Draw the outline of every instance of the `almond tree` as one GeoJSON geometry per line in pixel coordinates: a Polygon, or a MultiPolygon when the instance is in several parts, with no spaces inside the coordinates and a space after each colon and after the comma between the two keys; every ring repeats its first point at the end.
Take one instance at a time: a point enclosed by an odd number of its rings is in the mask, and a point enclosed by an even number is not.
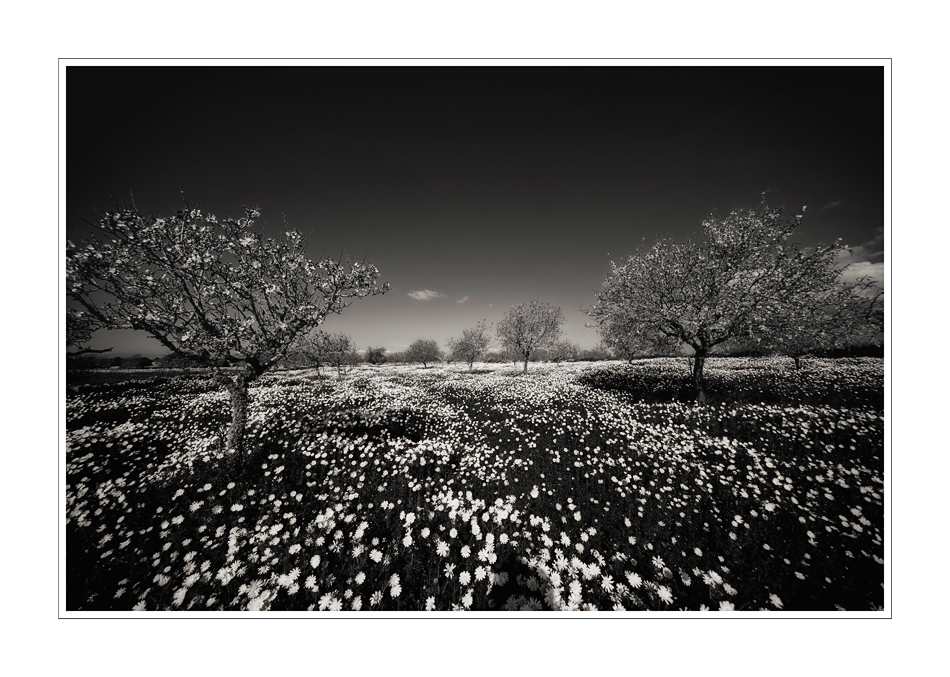
{"type": "Polygon", "coordinates": [[[553,343],[548,351],[549,359],[557,364],[563,361],[577,359],[580,353],[580,349],[579,345],[570,341],[565,339],[553,343]]]}
{"type": "Polygon", "coordinates": [[[517,350],[512,346],[504,344],[501,352],[504,362],[511,361],[514,369],[515,367],[516,369],[518,361],[521,356],[517,350]]]}
{"type": "Polygon", "coordinates": [[[316,330],[304,335],[295,343],[294,350],[315,365],[319,374],[319,370],[322,365],[336,366],[338,374],[338,380],[342,380],[342,368],[346,365],[352,365],[358,363],[358,357],[353,340],[347,335],[343,333],[328,333],[320,330],[316,330]]]}
{"type": "Polygon", "coordinates": [[[464,329],[461,338],[450,338],[447,343],[450,353],[451,359],[457,359],[468,363],[471,372],[473,368],[473,363],[486,353],[492,338],[487,334],[488,330],[485,320],[481,320],[472,328],[464,329]]]}
{"type": "Polygon", "coordinates": [[[637,321],[636,318],[618,310],[617,312],[598,316],[598,324],[586,326],[596,326],[601,336],[603,344],[611,349],[616,356],[630,363],[639,355],[667,355],[676,352],[678,341],[670,338],[637,321]]]}
{"type": "Polygon", "coordinates": [[[825,290],[811,294],[788,306],[766,326],[753,328],[742,343],[762,351],[789,356],[794,360],[796,370],[801,369],[801,358],[810,353],[858,343],[882,345],[884,317],[883,290],[871,277],[862,277],[852,284],[839,284],[825,290]]]}
{"type": "Polygon", "coordinates": [[[411,362],[418,362],[422,363],[424,368],[427,368],[427,363],[432,363],[441,359],[442,354],[436,341],[432,340],[419,340],[412,342],[405,354],[406,359],[411,362]]]}
{"type": "Polygon", "coordinates": [[[366,359],[370,364],[377,365],[384,364],[387,360],[386,354],[387,349],[383,347],[376,347],[368,346],[366,352],[366,359]]]}
{"type": "Polygon", "coordinates": [[[288,229],[280,239],[266,238],[253,228],[260,211],[246,207],[242,219],[219,218],[187,207],[167,218],[142,214],[133,206],[119,206],[101,215],[96,234],[77,243],[67,242],[67,292],[72,304],[104,327],[145,331],[176,355],[197,359],[208,365],[228,361],[239,366],[238,371],[226,373],[216,369],[215,381],[231,394],[231,422],[227,435],[227,448],[243,457],[243,435],[248,409],[248,385],[282,360],[297,337],[320,325],[330,313],[339,313],[356,299],[389,291],[389,284],[378,286],[379,271],[368,263],[326,259],[315,262],[306,257],[307,241],[298,230],[288,229]]]}
{"type": "Polygon", "coordinates": [[[703,375],[704,362],[714,348],[736,337],[776,336],[795,327],[807,325],[819,300],[848,287],[841,280],[841,255],[848,250],[839,242],[804,250],[789,239],[802,220],[804,209],[791,219],[782,219],[782,208],[769,208],[763,203],[756,209],[734,211],[722,219],[710,217],[703,222],[700,238],[683,242],[661,240],[649,249],[633,255],[622,265],[611,264],[611,271],[588,314],[601,326],[619,323],[621,318],[630,318],[640,335],[665,337],[693,349],[692,379],[697,401],[704,402],[703,375]]]}
{"type": "Polygon", "coordinates": [[[497,333],[503,345],[510,353],[520,356],[524,362],[523,373],[527,373],[527,364],[530,357],[536,350],[547,347],[559,338],[561,326],[564,320],[561,308],[536,300],[511,307],[497,327],[497,333]]]}

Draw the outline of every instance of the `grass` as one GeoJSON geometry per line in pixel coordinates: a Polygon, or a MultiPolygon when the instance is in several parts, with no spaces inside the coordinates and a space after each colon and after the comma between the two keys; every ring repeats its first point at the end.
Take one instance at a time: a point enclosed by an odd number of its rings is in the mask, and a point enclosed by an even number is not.
{"type": "Polygon", "coordinates": [[[252,390],[247,461],[239,466],[220,450],[220,433],[227,424],[228,398],[202,378],[73,384],[67,393],[67,608],[79,610],[578,610],[876,610],[884,605],[884,482],[883,360],[871,358],[810,361],[797,373],[789,360],[726,358],[707,361],[709,406],[697,407],[690,401],[684,361],[663,358],[634,363],[531,365],[527,377],[508,364],[420,368],[390,365],[356,369],[339,382],[302,371],[266,375],[252,390]]]}

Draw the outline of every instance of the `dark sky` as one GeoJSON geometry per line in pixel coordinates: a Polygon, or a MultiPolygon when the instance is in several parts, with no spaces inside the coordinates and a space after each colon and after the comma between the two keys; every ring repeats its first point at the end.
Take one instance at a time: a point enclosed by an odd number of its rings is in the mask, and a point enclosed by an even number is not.
{"type": "MultiPolygon", "coordinates": [[[[370,344],[400,350],[417,338],[444,341],[482,318],[497,323],[510,305],[537,297],[564,309],[565,337],[589,348],[599,340],[579,309],[589,306],[610,265],[660,237],[690,235],[713,208],[721,213],[758,203],[761,192],[791,212],[807,202],[807,218],[796,239],[805,246],[840,238],[857,249],[861,272],[883,274],[884,177],[883,67],[775,66],[643,67],[639,66],[477,67],[397,66],[250,67],[74,66],[67,67],[67,190],[68,228],[88,232],[82,221],[132,194],[139,209],[169,214],[180,206],[179,185],[192,204],[219,215],[240,215],[242,205],[257,205],[268,228],[279,229],[283,220],[312,235],[310,256],[349,254],[376,264],[393,289],[385,296],[362,300],[325,323],[326,330],[349,332],[361,349],[370,344]],[[426,290],[443,295],[423,301],[408,294],[426,290]]],[[[114,346],[113,354],[166,352],[154,341],[130,332],[111,332],[95,337],[93,347],[114,346]]]]}

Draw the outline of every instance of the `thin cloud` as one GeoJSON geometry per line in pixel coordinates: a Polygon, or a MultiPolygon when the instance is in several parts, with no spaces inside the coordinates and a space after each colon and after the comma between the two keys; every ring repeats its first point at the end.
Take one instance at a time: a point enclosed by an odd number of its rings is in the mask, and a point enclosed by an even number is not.
{"type": "MultiPolygon", "coordinates": [[[[844,266],[839,279],[846,284],[854,284],[859,278],[870,278],[877,287],[883,286],[885,278],[884,247],[884,232],[883,227],[879,227],[874,237],[860,246],[847,246],[847,249],[838,255],[838,262],[844,266]]],[[[867,295],[873,294],[873,290],[865,290],[867,295]]]]}
{"type": "Polygon", "coordinates": [[[824,210],[835,208],[841,205],[844,201],[839,199],[840,200],[833,200],[824,205],[821,209],[824,210]]]}
{"type": "Polygon", "coordinates": [[[468,301],[469,300],[469,296],[467,295],[457,300],[456,303],[464,303],[468,301]]]}
{"type": "Polygon", "coordinates": [[[860,261],[873,261],[876,259],[883,259],[884,255],[884,238],[883,227],[878,228],[876,236],[871,240],[859,246],[852,247],[853,257],[860,261]]]}
{"type": "Polygon", "coordinates": [[[426,290],[413,291],[409,292],[408,296],[414,299],[422,301],[427,301],[438,298],[444,298],[444,295],[436,291],[425,289],[426,290]]]}
{"type": "Polygon", "coordinates": [[[842,271],[841,278],[842,282],[853,283],[858,279],[864,277],[869,277],[879,284],[883,284],[885,272],[884,262],[872,263],[865,261],[852,263],[842,271]]]}
{"type": "Polygon", "coordinates": [[[861,245],[853,246],[848,245],[849,252],[845,251],[840,255],[839,260],[843,263],[853,264],[852,265],[864,262],[878,263],[883,261],[884,257],[884,236],[883,227],[879,227],[875,236],[870,240],[861,245]]]}

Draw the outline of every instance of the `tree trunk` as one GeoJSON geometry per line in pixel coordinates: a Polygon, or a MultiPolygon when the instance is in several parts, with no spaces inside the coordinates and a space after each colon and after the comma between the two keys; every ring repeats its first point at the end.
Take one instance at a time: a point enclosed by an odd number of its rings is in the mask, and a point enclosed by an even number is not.
{"type": "Polygon", "coordinates": [[[707,353],[707,349],[697,349],[694,356],[692,378],[697,403],[702,404],[706,404],[706,396],[703,387],[703,369],[707,353]]]}
{"type": "Polygon", "coordinates": [[[244,444],[244,432],[247,419],[248,399],[249,401],[247,379],[244,374],[239,374],[232,377],[225,377],[225,387],[229,392],[231,400],[231,421],[227,433],[226,441],[228,450],[236,454],[239,460],[243,462],[244,444]]]}
{"type": "Polygon", "coordinates": [[[339,363],[337,364],[338,376],[338,381],[342,381],[342,377],[341,364],[339,363]]]}
{"type": "Polygon", "coordinates": [[[800,370],[801,368],[801,356],[793,356],[794,361],[796,370],[800,370]]]}
{"type": "Polygon", "coordinates": [[[528,362],[526,358],[524,361],[524,365],[523,374],[527,374],[527,368],[528,362]]]}

